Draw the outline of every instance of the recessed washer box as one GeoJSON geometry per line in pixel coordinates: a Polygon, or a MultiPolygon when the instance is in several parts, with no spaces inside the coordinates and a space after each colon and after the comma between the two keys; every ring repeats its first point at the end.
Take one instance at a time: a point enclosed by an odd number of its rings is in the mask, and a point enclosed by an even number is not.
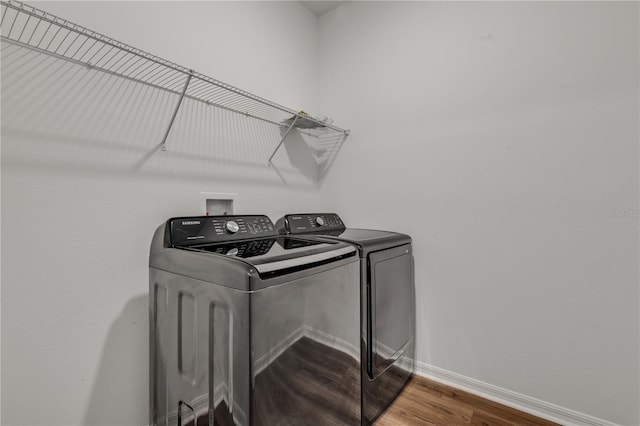
{"type": "Polygon", "coordinates": [[[234,214],[235,201],[236,201],[238,194],[236,193],[224,193],[200,192],[200,209],[203,214],[209,216],[230,215],[234,214]]]}

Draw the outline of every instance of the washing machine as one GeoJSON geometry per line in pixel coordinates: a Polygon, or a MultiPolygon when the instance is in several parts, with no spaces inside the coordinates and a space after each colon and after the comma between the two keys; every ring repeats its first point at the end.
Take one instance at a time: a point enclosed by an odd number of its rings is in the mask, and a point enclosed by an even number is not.
{"type": "Polygon", "coordinates": [[[263,215],[171,218],[159,227],[152,239],[149,264],[150,326],[150,424],[155,425],[248,425],[361,425],[361,375],[359,258],[353,245],[335,241],[316,241],[280,235],[271,220],[263,215]]]}
{"type": "Polygon", "coordinates": [[[337,241],[349,243],[358,249],[360,261],[361,299],[361,336],[362,424],[371,424],[387,409],[402,390],[413,373],[415,361],[415,300],[414,265],[411,236],[400,233],[376,230],[347,228],[336,213],[312,213],[308,214],[288,214],[278,220],[276,226],[281,234],[303,238],[309,241],[337,241]]]}

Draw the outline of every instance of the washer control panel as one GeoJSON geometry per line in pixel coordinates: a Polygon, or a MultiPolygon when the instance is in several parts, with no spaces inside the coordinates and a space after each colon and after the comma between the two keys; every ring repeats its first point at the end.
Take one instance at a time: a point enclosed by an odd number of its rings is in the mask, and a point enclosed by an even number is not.
{"type": "Polygon", "coordinates": [[[279,235],[275,226],[267,216],[261,215],[253,215],[241,216],[236,215],[232,216],[215,216],[193,217],[176,218],[169,220],[169,228],[171,245],[175,246],[196,245],[271,236],[279,235]]]}
{"type": "Polygon", "coordinates": [[[286,215],[277,221],[276,225],[280,234],[294,234],[317,233],[343,231],[346,229],[344,224],[339,216],[334,213],[310,213],[308,214],[294,214],[286,215]]]}

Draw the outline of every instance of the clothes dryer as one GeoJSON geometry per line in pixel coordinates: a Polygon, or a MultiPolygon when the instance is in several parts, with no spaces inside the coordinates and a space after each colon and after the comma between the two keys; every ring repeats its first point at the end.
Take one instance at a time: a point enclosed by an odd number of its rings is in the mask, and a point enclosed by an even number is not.
{"type": "Polygon", "coordinates": [[[358,249],[360,261],[361,299],[361,347],[363,424],[370,424],[384,412],[402,390],[414,371],[415,347],[415,302],[414,263],[411,237],[401,233],[376,230],[346,228],[341,218],[336,213],[313,213],[309,214],[288,214],[278,220],[276,225],[280,233],[313,241],[337,241],[349,243],[358,249]]]}

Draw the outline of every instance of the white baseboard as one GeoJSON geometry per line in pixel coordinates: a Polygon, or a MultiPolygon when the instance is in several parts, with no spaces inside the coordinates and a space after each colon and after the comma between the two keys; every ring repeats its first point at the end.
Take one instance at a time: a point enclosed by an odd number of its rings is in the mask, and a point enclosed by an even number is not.
{"type": "Polygon", "coordinates": [[[327,333],[321,330],[313,328],[307,325],[303,326],[303,335],[308,338],[316,342],[346,354],[360,363],[360,348],[357,346],[347,341],[327,333]]]}
{"type": "Polygon", "coordinates": [[[319,343],[342,352],[358,361],[360,360],[360,348],[349,342],[320,330],[307,325],[303,325],[295,330],[271,348],[270,347],[269,351],[258,358],[255,363],[255,370],[254,374],[257,375],[263,371],[281,355],[303,337],[306,337],[319,343]]]}
{"type": "Polygon", "coordinates": [[[515,409],[558,423],[569,426],[620,426],[614,423],[563,407],[525,395],[468,377],[416,360],[415,365],[415,374],[468,392],[515,409]]]}
{"type": "Polygon", "coordinates": [[[294,331],[271,348],[270,348],[268,352],[259,357],[256,361],[254,367],[254,375],[258,375],[263,371],[290,347],[305,335],[305,327],[301,326],[294,331]]]}

